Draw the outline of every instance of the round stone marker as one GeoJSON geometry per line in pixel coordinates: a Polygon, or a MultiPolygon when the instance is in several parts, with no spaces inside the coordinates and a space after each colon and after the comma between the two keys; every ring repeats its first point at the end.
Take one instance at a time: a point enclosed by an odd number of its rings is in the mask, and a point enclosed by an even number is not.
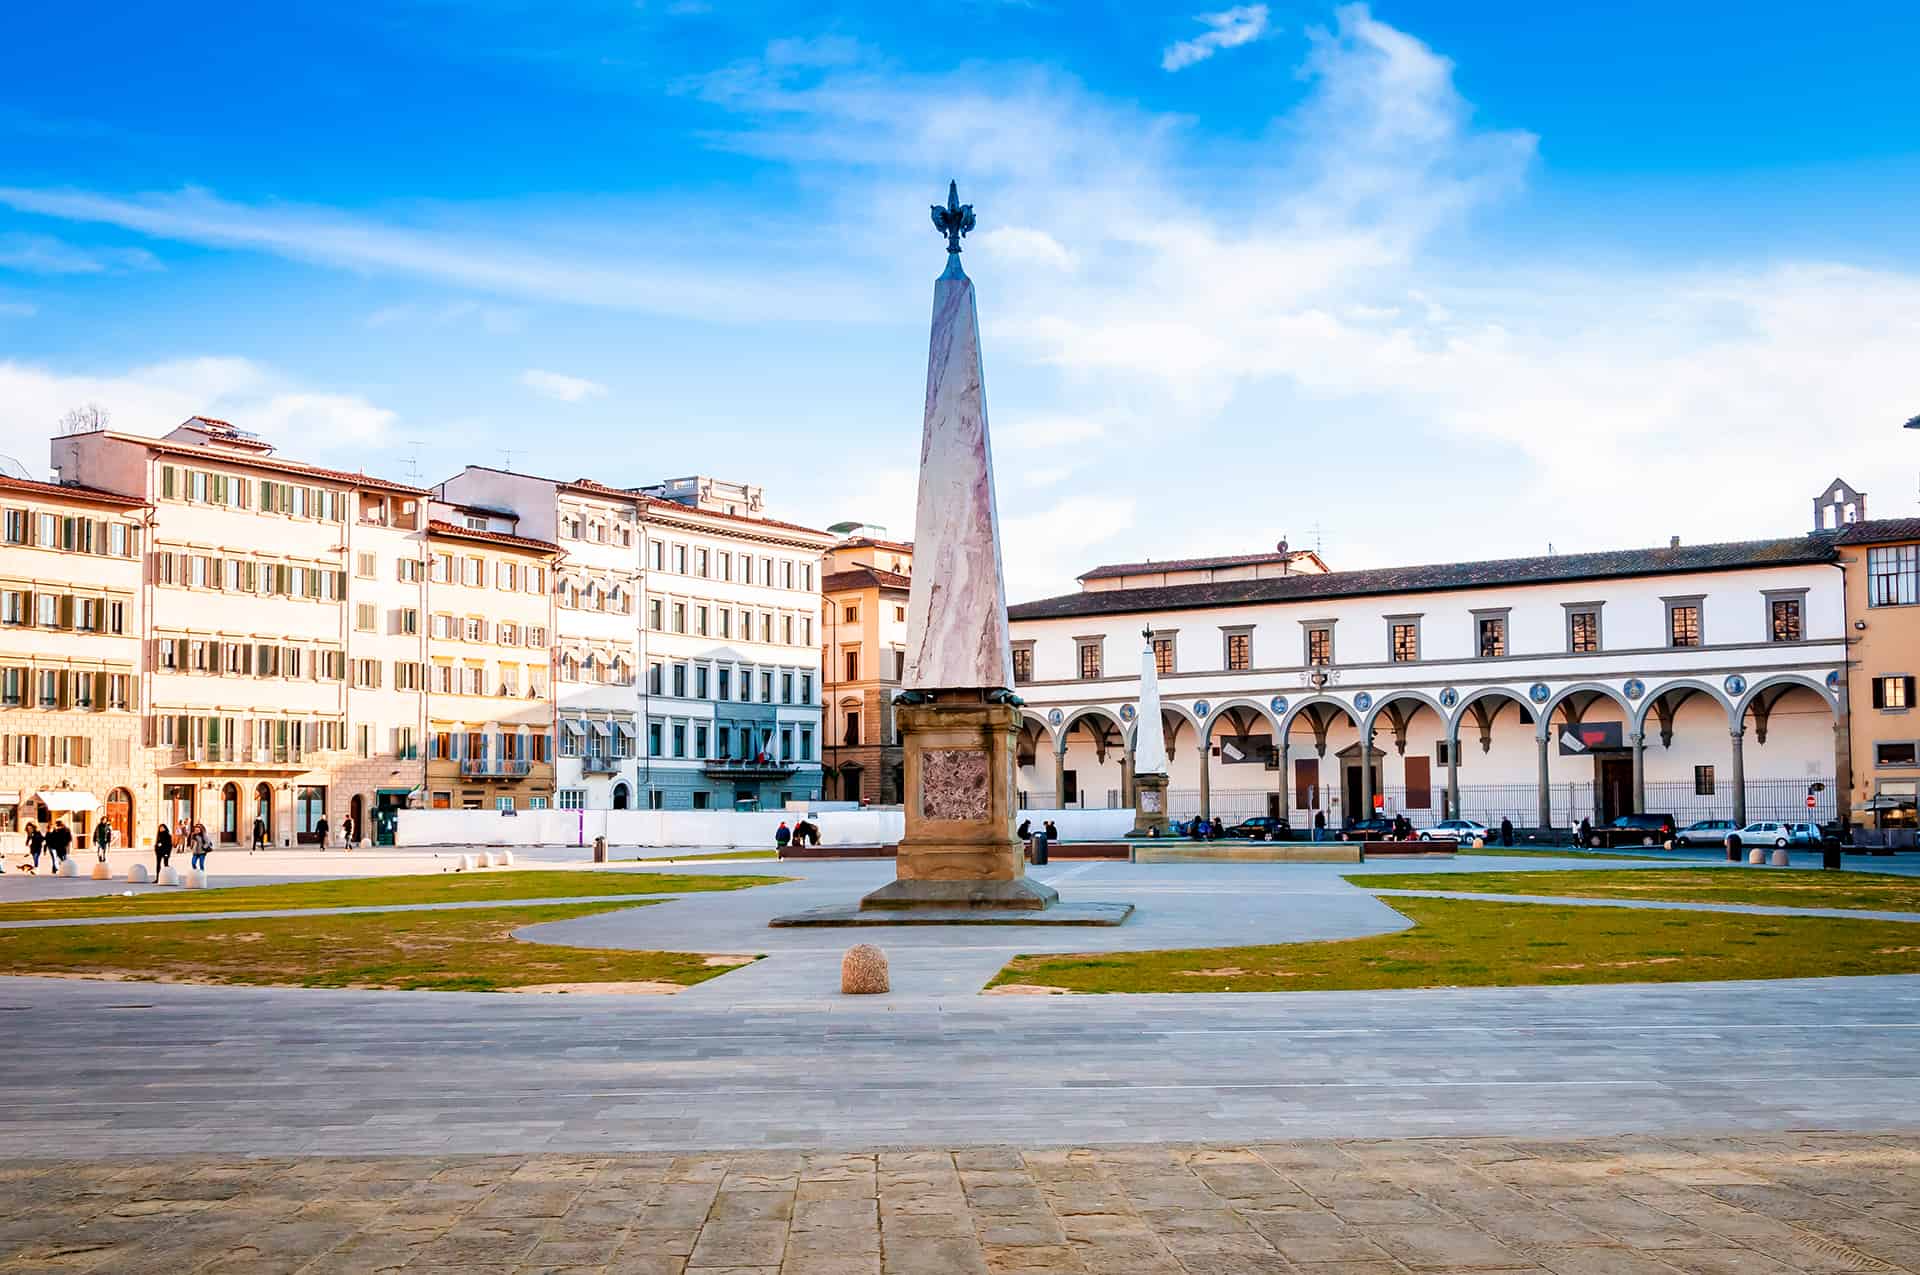
{"type": "Polygon", "coordinates": [[[1766,861],[1766,852],[1761,847],[1755,847],[1750,850],[1748,857],[1748,863],[1755,865],[1764,865],[1766,861]]]}
{"type": "Polygon", "coordinates": [[[169,863],[161,868],[157,875],[157,881],[159,885],[176,886],[181,884],[180,872],[169,863]]]}
{"type": "Polygon", "coordinates": [[[91,878],[98,880],[106,880],[111,879],[111,871],[109,865],[103,861],[97,861],[92,865],[91,878]]]}
{"type": "Polygon", "coordinates": [[[150,871],[144,863],[133,863],[128,870],[127,879],[129,883],[147,883],[152,879],[150,871]]]}
{"type": "Polygon", "coordinates": [[[1772,852],[1771,859],[1772,866],[1785,867],[1790,865],[1789,852],[1783,848],[1777,848],[1772,852]]]}
{"type": "Polygon", "coordinates": [[[77,862],[70,856],[61,860],[55,874],[64,877],[77,877],[79,873],[77,862]]]}
{"type": "Polygon", "coordinates": [[[513,866],[515,861],[513,852],[509,850],[502,850],[495,852],[495,858],[496,866],[513,866]]]}
{"type": "Polygon", "coordinates": [[[842,993],[850,995],[886,993],[890,990],[887,959],[877,946],[862,943],[855,945],[846,952],[842,964],[842,993]]]}

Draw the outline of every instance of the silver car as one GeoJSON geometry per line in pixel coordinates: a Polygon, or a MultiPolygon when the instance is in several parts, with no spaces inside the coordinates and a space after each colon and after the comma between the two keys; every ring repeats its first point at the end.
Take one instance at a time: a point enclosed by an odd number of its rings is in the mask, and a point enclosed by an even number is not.
{"type": "Polygon", "coordinates": [[[1676,831],[1673,839],[1676,845],[1687,846],[1723,846],[1727,836],[1739,827],[1730,819],[1706,819],[1696,821],[1676,831]]]}
{"type": "Polygon", "coordinates": [[[1468,819],[1448,819],[1422,830],[1417,835],[1418,841],[1453,840],[1467,845],[1477,838],[1484,840],[1490,837],[1490,828],[1480,821],[1468,819]]]}

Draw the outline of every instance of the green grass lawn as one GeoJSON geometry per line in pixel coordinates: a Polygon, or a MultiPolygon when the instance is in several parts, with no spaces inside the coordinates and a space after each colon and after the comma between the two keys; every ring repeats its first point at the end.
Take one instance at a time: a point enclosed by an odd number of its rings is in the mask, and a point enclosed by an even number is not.
{"type": "Polygon", "coordinates": [[[687,893],[735,889],[790,880],[779,876],[718,875],[509,869],[335,880],[200,890],[148,890],[129,897],[121,894],[19,902],[0,905],[0,921],[243,911],[301,908],[389,906],[405,904],[687,893]]]}
{"type": "Polygon", "coordinates": [[[562,985],[692,985],[744,961],[686,953],[560,947],[512,940],[511,930],[536,923],[569,919],[647,903],[567,904],[344,916],[313,916],[0,930],[0,975],[63,975],[226,984],[481,991],[562,985]]]}
{"type": "Polygon", "coordinates": [[[1559,858],[1658,861],[1662,856],[1651,854],[1636,854],[1592,851],[1568,847],[1557,849],[1489,848],[1479,849],[1463,849],[1458,851],[1459,857],[1498,857],[1559,858]]]}
{"type": "Polygon", "coordinates": [[[1345,879],[1363,889],[1408,889],[1547,896],[1726,903],[1920,912],[1920,877],[1891,874],[1769,868],[1721,868],[1703,867],[1659,870],[1350,875],[1345,879]]]}
{"type": "Polygon", "coordinates": [[[1920,972],[1920,924],[1834,918],[1790,918],[1396,897],[1391,904],[1416,924],[1406,932],[1355,939],[1245,947],[1016,957],[989,986],[1035,986],[1081,992],[1257,992],[1698,981],[1920,972]]]}

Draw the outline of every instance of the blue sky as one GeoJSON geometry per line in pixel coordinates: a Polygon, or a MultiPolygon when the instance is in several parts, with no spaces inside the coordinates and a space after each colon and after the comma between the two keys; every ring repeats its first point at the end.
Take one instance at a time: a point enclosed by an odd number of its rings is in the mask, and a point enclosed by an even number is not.
{"type": "Polygon", "coordinates": [[[764,484],[776,513],[818,523],[863,516],[908,534],[931,284],[943,261],[924,209],[954,176],[981,215],[965,259],[979,291],[1012,596],[1056,592],[1092,563],[1319,542],[1337,567],[1800,532],[1812,494],[1837,472],[1868,491],[1874,514],[1914,512],[1920,437],[1897,426],[1920,409],[1919,9],[1889,2],[1827,12],[1748,5],[1244,5],[1236,7],[959,2],[940,7],[406,2],[377,6],[107,6],[79,24],[59,5],[16,6],[0,59],[0,449],[39,471],[60,412],[96,400],[126,429],[158,432],[197,409],[261,430],[297,456],[434,481],[470,460],[627,483],[700,471],[764,484]]]}

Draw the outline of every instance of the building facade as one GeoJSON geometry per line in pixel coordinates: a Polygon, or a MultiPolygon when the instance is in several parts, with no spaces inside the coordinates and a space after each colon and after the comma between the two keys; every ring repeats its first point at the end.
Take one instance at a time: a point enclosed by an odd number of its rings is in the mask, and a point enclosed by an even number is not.
{"type": "Polygon", "coordinates": [[[904,799],[904,756],[893,713],[893,697],[898,691],[905,658],[908,598],[911,584],[912,545],[870,535],[852,535],[828,548],[824,562],[822,624],[823,711],[826,733],[822,767],[828,798],[894,806],[904,799]]]}
{"type": "Polygon", "coordinates": [[[516,517],[497,508],[431,501],[426,532],[428,586],[426,804],[429,809],[549,809],[555,794],[553,669],[554,598],[552,586],[559,550],[550,542],[518,534],[516,517]]]}
{"type": "Polygon", "coordinates": [[[110,491],[151,505],[144,566],[140,698],[158,802],[157,817],[172,823],[202,823],[217,844],[250,842],[257,820],[271,845],[311,844],[340,829],[362,795],[353,786],[377,764],[393,770],[392,734],[379,731],[407,710],[370,702],[366,757],[358,756],[350,722],[349,667],[359,637],[348,599],[356,532],[376,555],[412,533],[391,524],[398,510],[411,509],[416,520],[427,492],[380,479],[285,460],[269,444],[223,421],[195,416],[160,439],[96,429],[54,438],[51,461],[61,480],[110,491]]]}
{"type": "Polygon", "coordinates": [[[142,748],[139,716],[142,615],[142,558],[148,507],[143,499],[97,489],[0,477],[0,831],[15,833],[63,820],[80,845],[101,819],[114,830],[114,844],[125,845],[156,815],[152,770],[142,748]]]}
{"type": "Polygon", "coordinates": [[[1313,573],[1071,594],[1012,607],[1017,689],[1027,702],[1019,781],[1032,803],[1127,804],[1142,643],[1154,650],[1172,764],[1170,813],[1285,816],[1295,825],[1403,813],[1420,825],[1450,814],[1556,828],[1642,810],[1690,818],[1807,818],[1831,818],[1851,760],[1845,730],[1846,606],[1831,537],[1818,537],[1363,571],[1313,573]]]}
{"type": "Polygon", "coordinates": [[[1848,619],[1852,648],[1847,677],[1851,727],[1851,785],[1848,790],[1853,822],[1861,827],[1898,830],[1910,836],[1916,827],[1916,801],[1920,801],[1920,617],[1920,518],[1869,521],[1862,519],[1843,525],[1834,540],[1845,577],[1848,619]]]}

